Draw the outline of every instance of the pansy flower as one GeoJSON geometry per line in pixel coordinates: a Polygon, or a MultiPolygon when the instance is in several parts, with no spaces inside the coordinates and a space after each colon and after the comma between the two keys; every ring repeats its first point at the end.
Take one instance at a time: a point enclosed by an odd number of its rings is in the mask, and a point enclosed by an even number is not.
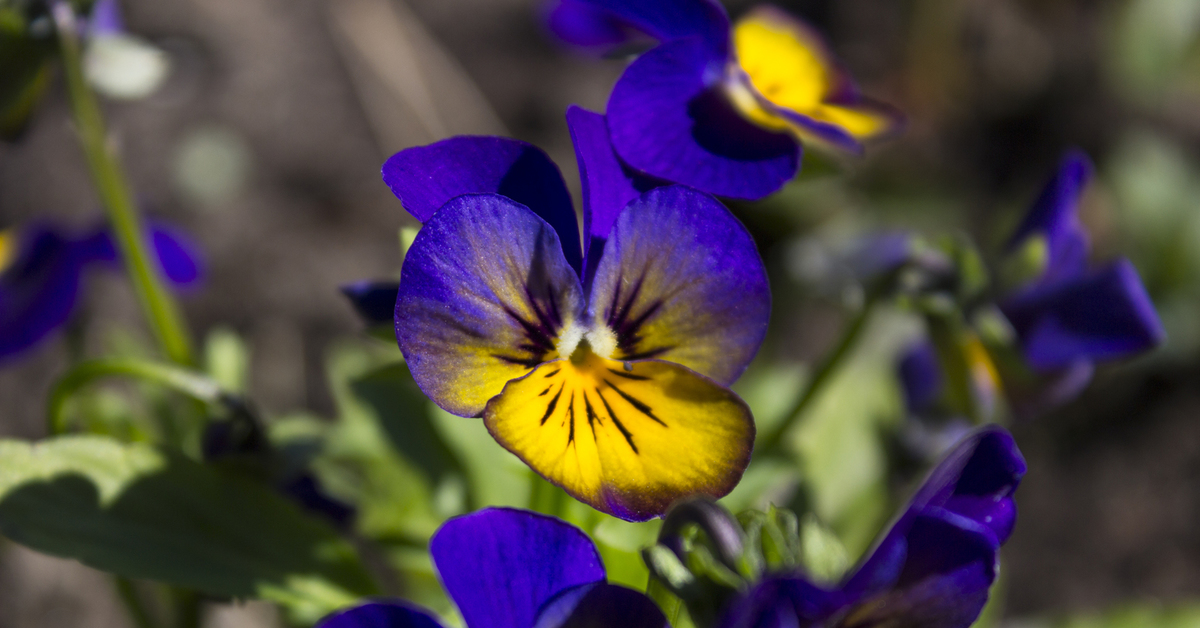
{"type": "Polygon", "coordinates": [[[730,605],[720,624],[721,628],[827,627],[914,626],[945,628],[968,628],[976,619],[987,601],[989,589],[998,574],[998,549],[1009,537],[1015,524],[1016,508],[1013,495],[1027,467],[1010,434],[994,425],[972,433],[955,446],[929,476],[908,505],[859,565],[834,586],[817,583],[803,575],[768,576],[730,605]]]}
{"type": "Polygon", "coordinates": [[[688,185],[721,196],[756,200],[777,190],[796,174],[800,160],[800,142],[811,142],[859,153],[864,142],[896,132],[902,117],[891,108],[862,96],[848,74],[841,68],[816,30],[773,7],[756,8],[733,25],[721,5],[713,0],[670,0],[652,3],[636,0],[565,0],[551,14],[553,31],[575,43],[594,46],[609,40],[620,41],[621,25],[635,28],[663,42],[634,61],[615,84],[606,109],[613,147],[627,165],[651,176],[688,185]]]}
{"type": "MultiPolygon", "coordinates": [[[[490,508],[448,521],[431,537],[430,551],[440,579],[469,628],[565,628],[575,626],[593,626],[599,628],[665,628],[667,620],[654,602],[638,591],[606,583],[606,572],[594,544],[582,531],[557,519],[524,511],[502,508],[490,508]]],[[[336,613],[319,623],[317,628],[441,628],[442,624],[429,612],[404,601],[373,601],[336,613]]]]}
{"type": "MultiPolygon", "coordinates": [[[[1004,248],[1010,262],[1018,261],[1037,270],[999,298],[998,307],[1015,332],[1023,363],[1040,379],[1039,387],[1007,377],[1003,384],[1022,387],[1026,400],[1014,400],[1018,405],[1031,407],[1063,402],[1077,395],[1090,380],[1096,362],[1129,357],[1149,350],[1161,343],[1165,335],[1159,317],[1133,265],[1123,257],[1096,268],[1089,266],[1089,238],[1078,216],[1079,205],[1093,170],[1087,156],[1077,150],[1066,154],[1056,175],[1049,181],[1004,248]]],[[[901,362],[902,379],[910,408],[918,411],[935,401],[942,387],[943,374],[929,346],[916,345],[901,362]]],[[[981,345],[972,365],[989,373],[995,386],[1001,385],[1001,375],[981,345]]]]}
{"type": "MultiPolygon", "coordinates": [[[[81,236],[75,236],[57,227],[46,224],[32,224],[0,231],[0,362],[28,349],[67,322],[75,307],[84,271],[92,267],[119,267],[119,257],[107,227],[98,227],[81,236]]],[[[165,276],[176,286],[186,286],[196,282],[201,274],[196,246],[177,230],[158,225],[152,228],[152,241],[165,276]]]]}
{"type": "Polygon", "coordinates": [[[575,107],[567,113],[584,182],[584,247],[581,243],[571,202],[558,170],[541,150],[519,141],[486,137],[460,137],[396,153],[383,167],[384,178],[411,213],[425,223],[405,257],[395,308],[395,334],[417,384],[438,406],[463,417],[481,417],[494,438],[545,478],[597,509],[632,521],[660,516],[672,501],[690,494],[724,495],[734,487],[748,461],[755,433],[749,409],[728,387],[741,374],[763,340],[769,311],[769,292],[764,268],[750,235],[731,213],[711,196],[679,185],[638,192],[638,180],[623,171],[607,140],[602,116],[575,107]]]}

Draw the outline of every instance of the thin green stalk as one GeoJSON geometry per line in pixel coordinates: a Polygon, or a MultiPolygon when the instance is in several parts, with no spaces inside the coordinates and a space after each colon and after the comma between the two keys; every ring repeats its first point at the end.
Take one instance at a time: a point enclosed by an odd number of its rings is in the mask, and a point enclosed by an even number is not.
{"type": "Polygon", "coordinates": [[[53,5],[53,12],[73,116],[80,142],[100,198],[108,214],[119,250],[141,306],[163,351],[170,360],[179,364],[192,365],[194,361],[190,337],[178,307],[172,296],[164,287],[158,266],[149,255],[144,226],[134,203],[130,187],[121,165],[108,141],[103,117],[98,101],[86,83],[82,67],[81,47],[78,35],[78,24],[71,5],[63,0],[57,0],[53,5]]]}
{"type": "Polygon", "coordinates": [[[856,344],[874,308],[877,298],[871,296],[866,301],[860,311],[847,327],[835,348],[827,355],[814,372],[800,396],[790,410],[784,415],[784,419],[772,430],[760,435],[755,444],[755,453],[766,453],[775,450],[780,444],[782,438],[804,414],[814,400],[856,344]]]}
{"type": "Polygon", "coordinates": [[[119,576],[114,576],[114,580],[118,593],[128,612],[133,623],[136,628],[158,628],[146,609],[131,579],[119,576]]]}

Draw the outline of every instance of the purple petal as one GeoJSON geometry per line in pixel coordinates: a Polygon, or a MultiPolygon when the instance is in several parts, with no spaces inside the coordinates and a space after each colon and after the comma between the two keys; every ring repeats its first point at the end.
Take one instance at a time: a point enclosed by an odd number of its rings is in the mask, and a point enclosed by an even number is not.
{"type": "Polygon", "coordinates": [[[428,612],[401,600],[390,601],[370,602],[335,613],[322,620],[315,628],[442,628],[441,624],[428,612]]]}
{"type": "Polygon", "coordinates": [[[788,578],[776,577],[763,580],[746,593],[730,604],[717,625],[721,628],[809,628],[836,613],[842,605],[839,592],[823,589],[802,578],[796,577],[788,578]]]}
{"type": "Polygon", "coordinates": [[[629,166],[658,178],[685,184],[716,195],[747,199],[761,198],[779,189],[796,174],[800,160],[800,145],[787,134],[769,132],[745,120],[714,85],[723,70],[723,63],[715,63],[699,39],[691,38],[667,43],[641,56],[630,65],[614,87],[606,110],[614,149],[629,166]]]}
{"type": "Polygon", "coordinates": [[[978,430],[964,439],[946,455],[942,461],[931,473],[912,500],[909,510],[923,510],[930,507],[939,507],[969,518],[990,528],[1001,543],[1008,539],[1015,521],[1015,504],[1012,497],[1026,470],[1026,464],[1011,435],[999,426],[988,426],[978,430]]]}
{"type": "Polygon", "coordinates": [[[1165,334],[1155,309],[1133,266],[1128,260],[1121,259],[1108,266],[1075,279],[1037,287],[1001,303],[1001,309],[1017,331],[1025,357],[1033,368],[1040,370],[1063,368],[1082,360],[1102,360],[1126,357],[1151,349],[1163,341],[1165,334]]]}
{"type": "Polygon", "coordinates": [[[599,555],[591,540],[582,531],[558,519],[525,511],[503,508],[489,508],[453,519],[444,524],[430,541],[430,551],[445,589],[458,606],[466,624],[472,628],[528,628],[533,625],[539,609],[556,594],[575,586],[602,581],[607,577],[599,555]]]}
{"type": "Polygon", "coordinates": [[[80,257],[78,244],[51,227],[39,226],[24,229],[15,235],[19,240],[16,244],[15,258],[0,276],[0,361],[28,349],[67,322],[76,304],[84,260],[80,257]]]}
{"type": "Polygon", "coordinates": [[[1086,186],[1091,179],[1093,168],[1085,153],[1073,149],[1064,157],[1056,174],[1047,184],[1005,247],[1009,253],[1014,251],[1030,237],[1039,235],[1047,239],[1049,259],[1041,281],[1051,281],[1081,274],[1085,270],[1090,245],[1088,236],[1081,223],[1078,214],[1079,204],[1086,186]]]}
{"type": "Polygon", "coordinates": [[[496,137],[461,136],[401,151],[389,158],[382,168],[383,179],[412,215],[422,222],[428,221],[439,208],[455,197],[466,194],[498,194],[526,206],[554,228],[562,243],[563,253],[572,268],[579,272],[582,260],[578,227],[572,203],[558,168],[541,149],[522,141],[496,137]]]}
{"type": "Polygon", "coordinates": [[[614,17],[664,42],[683,38],[694,37],[703,45],[710,57],[723,60],[729,55],[730,21],[722,5],[714,0],[657,0],[650,2],[643,0],[573,0],[578,4],[609,12],[614,17]]]}
{"type": "Polygon", "coordinates": [[[616,335],[617,349],[612,359],[626,361],[655,358],[680,364],[727,386],[737,379],[753,357],[764,338],[770,310],[770,294],[765,270],[752,237],[726,208],[710,196],[680,185],[650,190],[628,205],[618,218],[597,270],[588,309],[595,326],[605,325],[616,335]]]}
{"type": "Polygon", "coordinates": [[[550,225],[523,206],[501,195],[464,195],[451,200],[424,225],[406,256],[395,307],[396,336],[417,384],[437,405],[460,416],[478,416],[490,399],[501,392],[507,382],[525,375],[540,363],[556,358],[557,332],[582,315],[583,297],[578,278],[563,256],[558,237],[550,225]]]}
{"type": "Polygon", "coordinates": [[[864,592],[845,613],[839,625],[868,626],[920,626],[924,628],[968,628],[975,620],[986,603],[989,589],[996,576],[998,544],[990,529],[966,518],[940,509],[931,509],[914,516],[904,535],[888,539],[898,547],[892,554],[904,557],[895,581],[886,589],[864,592]]]}
{"type": "Polygon", "coordinates": [[[351,302],[357,312],[368,325],[380,325],[394,322],[394,315],[397,295],[399,288],[399,282],[393,281],[362,281],[341,286],[341,291],[351,302]]]}
{"type": "Polygon", "coordinates": [[[612,48],[629,41],[631,33],[627,24],[610,11],[576,0],[563,0],[552,3],[546,17],[547,25],[554,34],[566,43],[587,48],[612,48]]]}
{"type": "MultiPolygon", "coordinates": [[[[179,229],[154,220],[150,223],[151,241],[165,277],[178,287],[185,287],[196,283],[203,277],[202,258],[199,247],[190,237],[179,229]]],[[[95,229],[91,234],[79,242],[80,255],[85,263],[98,262],[116,265],[120,262],[120,256],[110,230],[106,225],[95,229]]]]}
{"type": "Polygon", "coordinates": [[[121,34],[124,30],[124,23],[118,0],[97,0],[93,6],[88,22],[88,28],[90,36],[121,34]]]}
{"type": "Polygon", "coordinates": [[[567,111],[567,119],[575,150],[582,183],[585,257],[588,267],[584,274],[586,286],[593,274],[604,244],[620,211],[630,202],[660,183],[630,170],[620,162],[612,148],[607,122],[604,116],[572,105],[567,111]]]}
{"type": "Polygon", "coordinates": [[[940,518],[954,517],[958,526],[976,527],[987,532],[987,537],[997,546],[1007,540],[1015,523],[1016,507],[1012,496],[1026,470],[1026,465],[1010,434],[999,426],[988,426],[979,429],[960,441],[931,473],[911,501],[907,509],[898,517],[873,550],[847,580],[843,590],[852,598],[860,598],[886,589],[901,581],[914,558],[907,541],[916,520],[932,512],[945,512],[940,518]]]}
{"type": "Polygon", "coordinates": [[[913,414],[920,414],[928,411],[940,395],[944,384],[944,379],[934,346],[927,340],[910,347],[901,360],[899,366],[899,376],[908,411],[913,414]]]}
{"type": "Polygon", "coordinates": [[[666,618],[655,602],[639,591],[602,582],[582,585],[562,592],[542,608],[534,628],[669,628],[666,618]]]}

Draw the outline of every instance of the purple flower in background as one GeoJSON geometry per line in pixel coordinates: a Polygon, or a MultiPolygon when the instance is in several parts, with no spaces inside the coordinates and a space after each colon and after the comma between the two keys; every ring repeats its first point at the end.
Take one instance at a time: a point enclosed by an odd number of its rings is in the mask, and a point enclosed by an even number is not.
{"type": "Polygon", "coordinates": [[[388,324],[394,324],[394,315],[396,299],[399,288],[399,281],[377,280],[364,280],[341,286],[341,292],[348,298],[358,314],[369,326],[388,324]]]}
{"type": "Polygon", "coordinates": [[[1027,467],[1011,436],[1001,428],[993,426],[978,430],[960,441],[934,470],[905,509],[859,565],[834,588],[815,583],[802,575],[767,577],[730,605],[720,624],[721,628],[814,628],[828,626],[915,626],[945,628],[968,628],[981,613],[997,573],[999,547],[1010,537],[1017,516],[1013,495],[1027,467]]]}
{"type": "MultiPolygon", "coordinates": [[[[640,592],[605,583],[606,573],[595,546],[582,531],[558,519],[515,509],[491,508],[447,521],[431,539],[430,552],[444,587],[457,606],[468,628],[565,628],[571,626],[593,626],[597,628],[665,628],[667,620],[654,602],[640,592]]],[[[334,614],[318,624],[318,628],[439,628],[443,625],[426,610],[398,600],[369,602],[334,614]]]]}
{"type": "MultiPolygon", "coordinates": [[[[0,363],[30,348],[67,322],[76,305],[83,275],[91,267],[119,268],[119,257],[107,227],[98,227],[80,237],[76,237],[57,227],[46,224],[32,224],[0,232],[0,363]]],[[[190,239],[177,230],[156,224],[152,229],[152,242],[164,275],[178,288],[195,284],[201,277],[198,249],[190,239]]]]}
{"type": "MultiPolygon", "coordinates": [[[[1021,386],[1023,399],[1013,400],[1020,409],[1065,402],[1080,393],[1090,380],[1095,362],[1124,358],[1153,349],[1165,338],[1162,325],[1133,265],[1123,257],[1094,269],[1088,266],[1089,241],[1078,215],[1080,201],[1093,170],[1085,154],[1073,150],[1065,156],[1056,175],[1048,183],[1006,245],[1006,255],[1036,261],[1037,272],[1004,295],[997,304],[1014,329],[1024,364],[1039,377],[1036,387],[1007,377],[1004,384],[1021,386]]],[[[914,346],[901,361],[901,377],[910,409],[923,412],[940,394],[943,375],[927,342],[914,346]]],[[[986,353],[977,362],[993,368],[986,353]]]]}
{"type": "Polygon", "coordinates": [[[755,9],[732,26],[722,6],[713,0],[564,0],[550,12],[550,29],[569,42],[586,46],[623,42],[627,29],[637,29],[663,43],[635,60],[616,83],[607,106],[608,126],[616,152],[630,167],[657,178],[680,183],[721,196],[756,200],[777,190],[796,174],[800,161],[800,142],[811,142],[859,153],[863,142],[894,133],[901,125],[901,116],[891,108],[863,97],[815,29],[771,6],[755,9]]]}
{"type": "Polygon", "coordinates": [[[622,169],[609,144],[601,115],[574,108],[567,113],[584,184],[584,246],[567,190],[556,167],[541,150],[520,141],[488,137],[460,137],[396,153],[383,167],[384,178],[408,211],[425,223],[406,255],[395,310],[396,336],[416,383],[439,406],[462,417],[481,417],[492,436],[544,477],[595,508],[632,521],[660,516],[671,502],[688,494],[724,495],[734,487],[749,460],[755,429],[747,406],[726,387],[738,378],[763,341],[770,306],[766,273],[751,237],[733,215],[711,196],[683,186],[657,187],[622,169]]]}

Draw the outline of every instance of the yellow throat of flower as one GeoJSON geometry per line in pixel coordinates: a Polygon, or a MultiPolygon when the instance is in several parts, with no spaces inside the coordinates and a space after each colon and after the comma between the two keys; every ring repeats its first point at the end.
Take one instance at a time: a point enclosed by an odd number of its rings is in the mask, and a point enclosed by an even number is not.
{"type": "Polygon", "coordinates": [[[0,273],[4,272],[12,265],[16,258],[17,250],[17,240],[15,230],[11,229],[0,230],[0,273]]]}

